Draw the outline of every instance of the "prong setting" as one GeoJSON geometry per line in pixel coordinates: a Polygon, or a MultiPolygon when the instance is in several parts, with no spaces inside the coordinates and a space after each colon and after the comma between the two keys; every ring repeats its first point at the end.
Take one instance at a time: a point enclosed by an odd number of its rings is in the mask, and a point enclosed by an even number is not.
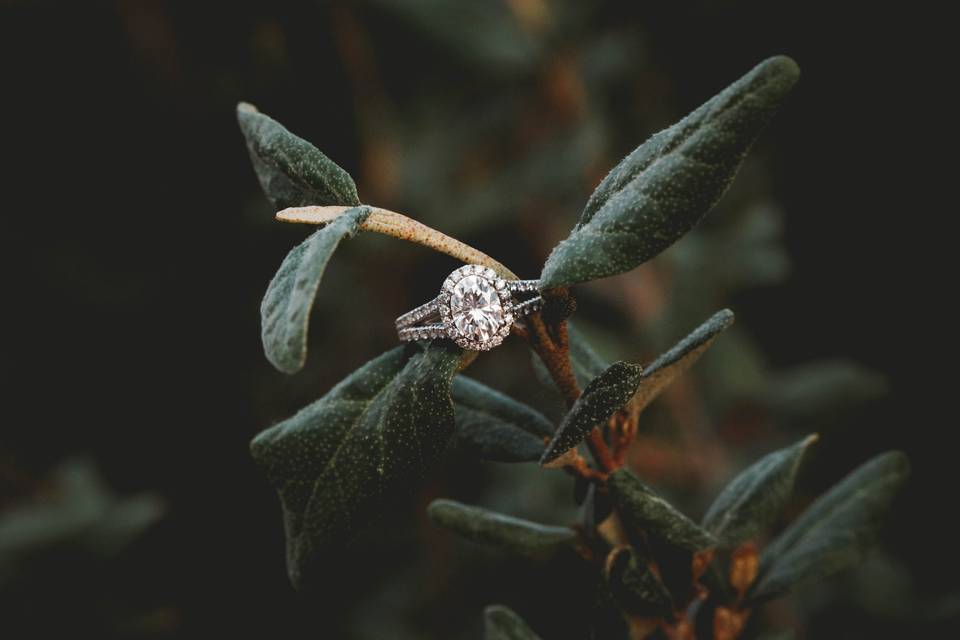
{"type": "Polygon", "coordinates": [[[509,334],[513,323],[515,302],[505,280],[501,278],[491,269],[478,265],[465,265],[452,272],[442,285],[438,308],[441,321],[447,332],[447,336],[462,348],[480,351],[488,350],[499,345],[509,334]]]}
{"type": "Polygon", "coordinates": [[[537,280],[505,280],[490,268],[479,265],[464,265],[451,273],[445,280],[436,298],[398,317],[395,322],[399,338],[404,341],[449,338],[462,348],[484,352],[497,346],[508,336],[514,323],[521,318],[538,310],[543,304],[539,295],[529,299],[515,298],[517,294],[536,293],[539,287],[537,280]]]}

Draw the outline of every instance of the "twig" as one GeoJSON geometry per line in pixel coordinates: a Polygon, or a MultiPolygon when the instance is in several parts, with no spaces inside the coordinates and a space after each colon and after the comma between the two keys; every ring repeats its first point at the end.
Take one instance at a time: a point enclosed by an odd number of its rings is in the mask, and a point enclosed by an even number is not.
{"type": "Polygon", "coordinates": [[[527,317],[528,337],[531,346],[541,359],[558,388],[568,407],[572,407],[577,398],[581,395],[581,391],[574,375],[568,349],[556,344],[540,314],[538,313],[527,317]]]}
{"type": "MultiPolygon", "coordinates": [[[[361,230],[379,233],[422,245],[460,260],[468,264],[478,264],[491,268],[503,278],[514,280],[518,278],[512,271],[491,257],[475,248],[402,214],[378,207],[370,207],[371,213],[360,226],[361,230]]],[[[352,207],[339,206],[312,206],[288,208],[276,213],[276,219],[286,222],[313,224],[324,224],[328,223],[352,207]]]]}
{"type": "MultiPolygon", "coordinates": [[[[566,324],[563,320],[553,327],[553,334],[543,320],[540,313],[529,316],[527,320],[528,332],[527,338],[531,346],[538,355],[564,398],[568,407],[572,407],[582,392],[576,380],[570,359],[566,324]]],[[[618,467],[599,429],[594,428],[587,437],[586,443],[600,469],[606,474],[618,467]]]]}
{"type": "Polygon", "coordinates": [[[628,411],[621,409],[612,416],[609,421],[609,430],[612,443],[612,452],[613,458],[618,467],[625,464],[627,452],[636,436],[637,430],[637,416],[631,415],[628,411]]]}

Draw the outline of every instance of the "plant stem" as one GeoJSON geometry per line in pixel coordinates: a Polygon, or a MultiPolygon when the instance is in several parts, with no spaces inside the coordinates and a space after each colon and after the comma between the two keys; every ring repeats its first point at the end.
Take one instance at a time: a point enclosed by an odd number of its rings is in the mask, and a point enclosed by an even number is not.
{"type": "Polygon", "coordinates": [[[540,313],[529,315],[527,321],[528,330],[531,346],[541,359],[569,408],[571,408],[582,392],[576,380],[570,361],[565,322],[561,322],[556,328],[558,334],[556,338],[552,336],[540,313]]]}
{"type": "MultiPolygon", "coordinates": [[[[425,246],[455,258],[467,264],[478,264],[491,268],[503,278],[515,280],[519,278],[506,267],[491,257],[475,248],[402,214],[378,207],[370,207],[371,213],[360,226],[361,230],[379,233],[425,246]]],[[[276,213],[276,219],[285,222],[316,224],[326,224],[353,207],[345,206],[306,206],[288,208],[276,213]]]]}
{"type": "Polygon", "coordinates": [[[595,426],[586,439],[586,443],[598,465],[607,473],[614,470],[619,466],[612,456],[600,430],[595,426]]]}
{"type": "MultiPolygon", "coordinates": [[[[569,346],[566,322],[562,321],[552,327],[547,326],[539,312],[527,317],[528,337],[531,346],[538,355],[560,391],[568,407],[572,407],[582,393],[574,375],[569,355],[569,346]]],[[[594,428],[586,439],[586,443],[594,459],[604,474],[608,473],[618,467],[599,429],[594,428]]]]}

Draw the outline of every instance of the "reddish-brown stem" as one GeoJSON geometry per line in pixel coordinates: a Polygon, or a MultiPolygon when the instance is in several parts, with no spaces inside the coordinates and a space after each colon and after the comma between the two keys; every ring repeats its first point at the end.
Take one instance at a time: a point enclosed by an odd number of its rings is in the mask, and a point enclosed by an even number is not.
{"type": "Polygon", "coordinates": [[[577,454],[573,462],[564,468],[571,473],[590,481],[602,483],[606,482],[607,478],[607,474],[592,468],[583,457],[577,454]]]}
{"type": "Polygon", "coordinates": [[[613,458],[600,430],[595,427],[588,436],[586,441],[587,445],[600,468],[609,473],[619,466],[613,458]]]}
{"type": "Polygon", "coordinates": [[[522,325],[518,324],[514,324],[512,328],[512,333],[517,336],[525,340],[529,340],[529,333],[526,328],[522,325]]]}
{"type": "Polygon", "coordinates": [[[557,339],[552,336],[541,316],[539,313],[527,317],[528,338],[533,349],[537,353],[563,397],[568,407],[572,407],[581,394],[581,390],[575,378],[569,356],[568,344],[566,344],[566,323],[561,321],[557,339]]]}
{"type": "Polygon", "coordinates": [[[637,423],[636,416],[625,410],[620,410],[613,415],[609,422],[609,428],[611,436],[612,452],[613,459],[617,467],[625,465],[627,452],[637,433],[637,423]]]}
{"type": "MultiPolygon", "coordinates": [[[[566,322],[562,321],[549,328],[538,312],[527,318],[527,338],[533,349],[537,353],[566,402],[568,407],[572,407],[582,393],[575,377],[569,355],[569,347],[566,322]]],[[[594,459],[604,475],[615,469],[617,465],[600,431],[595,427],[586,439],[586,443],[594,459]]]]}

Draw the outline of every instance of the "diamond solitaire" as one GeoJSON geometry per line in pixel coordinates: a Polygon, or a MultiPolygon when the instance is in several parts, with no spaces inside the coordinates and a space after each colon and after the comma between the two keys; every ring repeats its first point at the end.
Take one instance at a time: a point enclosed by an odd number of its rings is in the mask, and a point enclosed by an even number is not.
{"type": "Polygon", "coordinates": [[[466,265],[455,270],[446,279],[437,298],[397,319],[396,326],[401,340],[416,340],[447,337],[463,348],[474,350],[488,350],[500,344],[510,332],[515,320],[540,308],[543,300],[538,296],[517,303],[514,294],[536,293],[538,282],[530,280],[506,280],[498,276],[492,269],[477,265],[466,265]]]}

